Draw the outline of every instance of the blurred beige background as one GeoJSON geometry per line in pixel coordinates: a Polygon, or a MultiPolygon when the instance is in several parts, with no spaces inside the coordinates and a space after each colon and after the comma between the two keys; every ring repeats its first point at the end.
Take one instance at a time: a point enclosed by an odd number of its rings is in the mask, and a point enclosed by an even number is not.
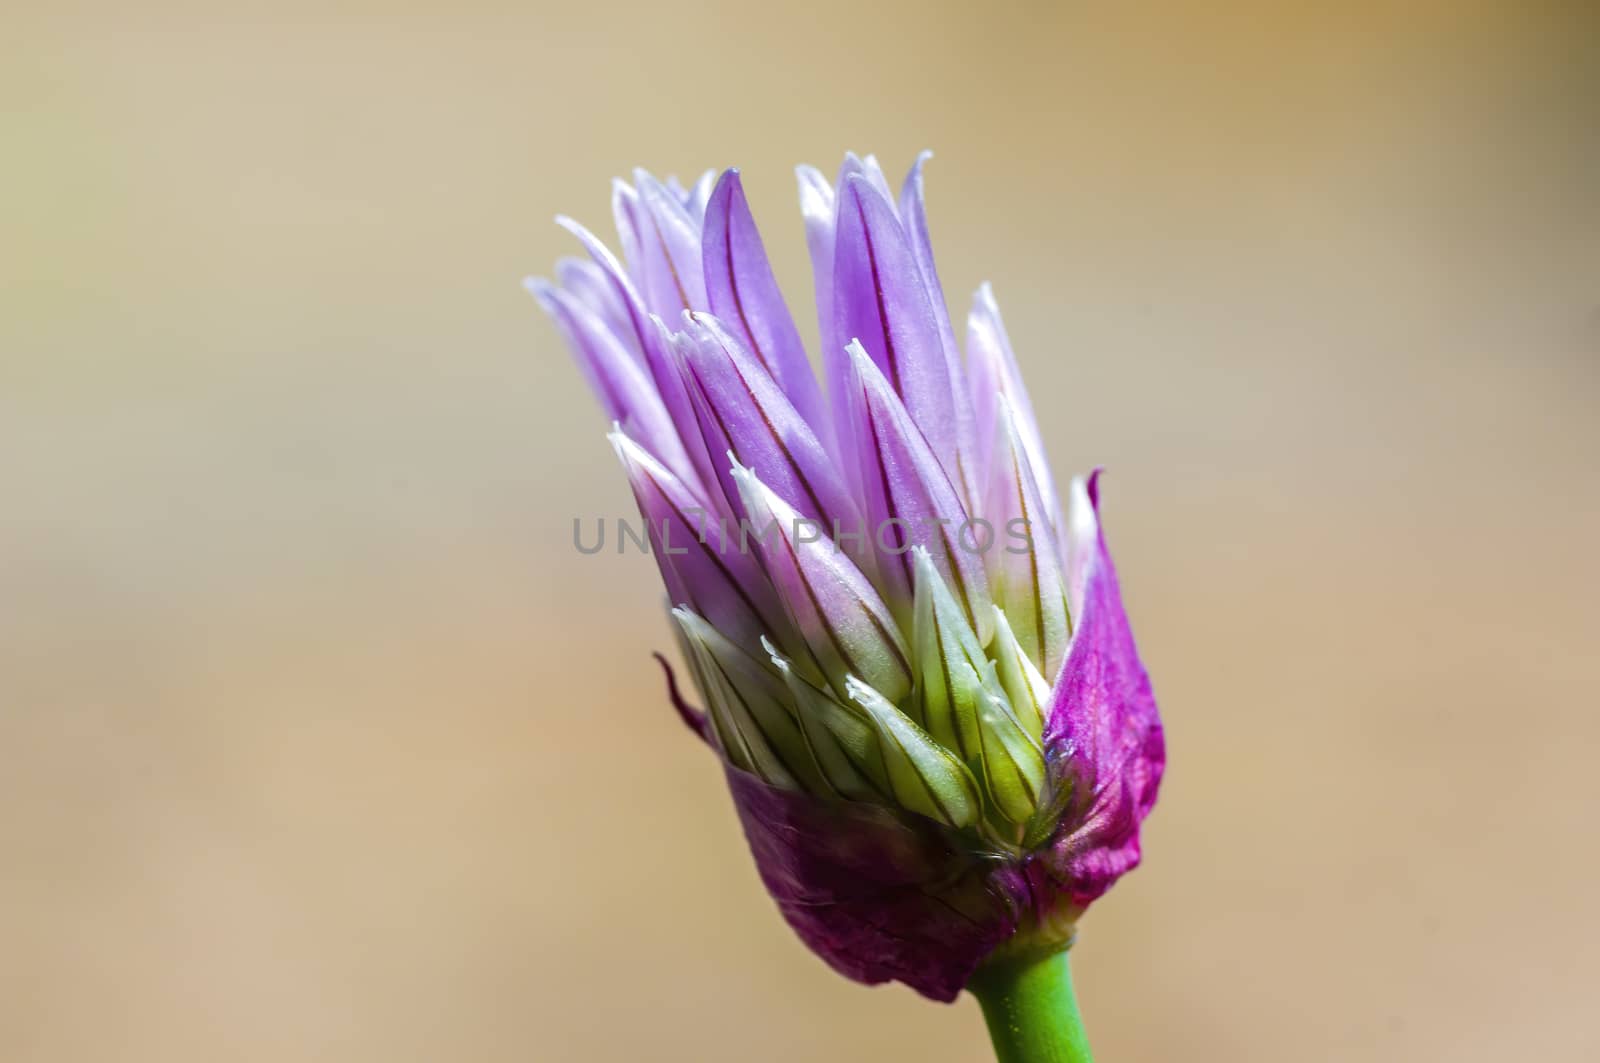
{"type": "Polygon", "coordinates": [[[0,1059],[23,1061],[982,1061],[988,1044],[971,1000],[947,1008],[837,979],[792,940],[759,888],[713,765],[673,720],[648,651],[668,642],[649,560],[575,555],[572,516],[627,513],[631,504],[576,371],[517,281],[574,248],[549,219],[558,210],[606,227],[609,178],[638,163],[668,173],[738,163],[805,328],[815,331],[790,167],[872,149],[897,171],[928,145],[934,233],[951,299],[994,281],[1061,469],[1107,465],[1107,523],[1170,732],[1171,769],[1140,868],[1085,920],[1075,967],[1099,1056],[1121,1061],[1596,1059],[1600,585],[1600,18],[1592,4],[1199,5],[505,4],[129,4],[87,1],[10,10],[0,58],[0,1059]]]}

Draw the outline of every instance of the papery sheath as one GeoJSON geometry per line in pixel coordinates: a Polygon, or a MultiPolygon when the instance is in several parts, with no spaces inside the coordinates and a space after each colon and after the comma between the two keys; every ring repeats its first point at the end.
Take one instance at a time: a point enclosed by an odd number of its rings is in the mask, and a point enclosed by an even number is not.
{"type": "Polygon", "coordinates": [[[1165,767],[1164,733],[1148,677],[1140,659],[1122,601],[1117,574],[1099,526],[1098,470],[1086,484],[1088,510],[1079,521],[1076,548],[1084,554],[1083,592],[1077,628],[1055,688],[1045,730],[1047,753],[1057,774],[1072,791],[1072,813],[1039,861],[1077,906],[1087,906],[1141,860],[1139,827],[1154,805],[1165,767]]]}
{"type": "Polygon", "coordinates": [[[1015,882],[977,861],[936,824],[922,817],[906,817],[869,804],[829,802],[771,787],[751,775],[730,769],[727,778],[749,846],[764,884],[787,922],[808,946],[838,972],[866,985],[899,980],[932,1000],[954,1001],[981,961],[1016,929],[1017,899],[1005,888],[1015,882]]]}

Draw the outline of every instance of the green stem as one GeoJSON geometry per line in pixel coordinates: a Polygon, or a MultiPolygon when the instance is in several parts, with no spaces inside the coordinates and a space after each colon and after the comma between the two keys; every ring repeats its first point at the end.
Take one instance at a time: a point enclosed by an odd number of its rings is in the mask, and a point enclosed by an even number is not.
{"type": "Polygon", "coordinates": [[[1093,1063],[1073,989],[1067,951],[992,963],[974,975],[967,988],[979,999],[999,1063],[1093,1063]]]}

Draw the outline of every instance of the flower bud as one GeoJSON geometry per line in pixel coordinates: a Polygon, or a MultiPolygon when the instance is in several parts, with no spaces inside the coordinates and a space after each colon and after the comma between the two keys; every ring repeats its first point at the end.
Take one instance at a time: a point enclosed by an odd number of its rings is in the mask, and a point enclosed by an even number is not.
{"type": "Polygon", "coordinates": [[[589,232],[562,218],[590,255],[558,266],[558,283],[528,282],[555,321],[604,409],[668,595],[674,632],[705,711],[696,709],[670,684],[674,705],[720,759],[762,881],[797,934],[836,970],[866,983],[896,979],[935,999],[951,1000],[986,961],[1020,951],[1064,947],[1083,911],[1141,858],[1139,826],[1155,802],[1166,759],[1161,724],[1125,613],[1099,518],[1098,472],[1056,494],[1035,415],[991,291],[981,287],[968,318],[964,367],[933,261],[919,157],[896,199],[875,158],[847,156],[836,186],[808,166],[797,171],[816,288],[826,392],[816,383],[735,171],[702,178],[691,188],[641,172],[615,186],[614,209],[626,266],[589,232]]]}

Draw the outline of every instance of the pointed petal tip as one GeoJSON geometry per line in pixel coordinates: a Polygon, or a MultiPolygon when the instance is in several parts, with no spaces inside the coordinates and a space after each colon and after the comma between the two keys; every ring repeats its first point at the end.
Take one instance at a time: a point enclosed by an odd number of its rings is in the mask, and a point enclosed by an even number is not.
{"type": "Polygon", "coordinates": [[[883,377],[882,371],[868,352],[859,338],[852,338],[845,348],[845,352],[849,365],[847,380],[852,382],[851,386],[870,391],[878,381],[882,381],[884,388],[890,387],[883,377]]]}
{"type": "Polygon", "coordinates": [[[750,520],[759,523],[764,519],[769,519],[781,529],[792,528],[797,517],[793,510],[772,487],[763,481],[754,469],[740,463],[730,450],[727,455],[731,464],[729,472],[735,483],[743,509],[750,520]]]}
{"type": "Polygon", "coordinates": [[[867,393],[869,403],[878,400],[888,401],[909,418],[909,412],[904,409],[903,401],[895,391],[884,370],[867,350],[859,338],[854,338],[844,346],[854,384],[867,393]]]}
{"type": "Polygon", "coordinates": [[[757,513],[762,510],[784,505],[759,478],[754,470],[740,463],[730,449],[726,455],[730,463],[729,474],[734,480],[742,507],[751,520],[757,520],[757,513]]]}
{"type": "Polygon", "coordinates": [[[969,328],[973,327],[974,319],[981,317],[998,320],[1000,313],[992,284],[989,280],[985,280],[974,290],[971,307],[969,311],[969,328]]]}
{"type": "Polygon", "coordinates": [[[559,214],[555,218],[555,224],[573,236],[582,244],[592,259],[604,266],[606,257],[611,256],[609,248],[592,231],[572,217],[564,214],[559,214]]]}
{"type": "Polygon", "coordinates": [[[545,277],[529,275],[520,280],[522,288],[538,301],[547,312],[554,312],[555,296],[556,286],[545,277]]]}
{"type": "Polygon", "coordinates": [[[637,194],[640,198],[649,201],[664,200],[673,201],[672,192],[662,180],[643,168],[635,168],[633,172],[634,182],[637,194]]]}
{"type": "Polygon", "coordinates": [[[876,185],[865,172],[857,170],[845,175],[840,185],[840,191],[848,190],[856,191],[863,186],[876,194],[877,190],[876,185]]]}
{"type": "Polygon", "coordinates": [[[715,215],[722,219],[723,226],[727,224],[726,219],[736,198],[743,199],[742,178],[738,168],[729,168],[722,171],[717,177],[706,203],[709,224],[709,216],[715,215]]]}
{"type": "Polygon", "coordinates": [[[670,609],[670,616],[691,643],[699,643],[704,641],[705,632],[710,626],[707,621],[686,604],[680,604],[670,609]]]}
{"type": "MultiPolygon", "coordinates": [[[[836,191],[827,176],[814,167],[803,164],[795,167],[798,195],[801,211],[808,224],[808,240],[814,244],[820,240],[827,248],[827,262],[830,270],[832,255],[832,218],[836,203],[836,191]]],[[[813,245],[812,254],[817,255],[817,248],[813,245]]]]}
{"type": "Polygon", "coordinates": [[[627,467],[630,461],[629,448],[635,445],[629,440],[618,422],[613,422],[611,428],[606,434],[606,438],[620,461],[627,467]]]}
{"type": "Polygon", "coordinates": [[[781,652],[766,634],[762,634],[759,639],[761,645],[771,658],[774,664],[782,670],[787,671],[790,667],[788,659],[781,652]]]}
{"type": "Polygon", "coordinates": [[[660,193],[672,194],[675,177],[659,177],[651,171],[642,167],[635,167],[633,171],[634,180],[641,193],[648,187],[654,191],[660,193]]]}
{"type": "Polygon", "coordinates": [[[614,421],[607,434],[607,438],[631,481],[635,470],[643,470],[654,478],[672,475],[650,451],[628,435],[620,423],[614,421]]]}
{"type": "Polygon", "coordinates": [[[818,191],[827,190],[831,192],[832,186],[826,175],[817,167],[807,164],[799,164],[793,168],[797,181],[803,192],[810,190],[818,191]]]}
{"type": "Polygon", "coordinates": [[[919,196],[922,190],[923,178],[923,171],[926,163],[934,157],[934,152],[930,149],[923,149],[917,155],[912,165],[909,169],[904,183],[908,187],[915,188],[919,196]]]}

